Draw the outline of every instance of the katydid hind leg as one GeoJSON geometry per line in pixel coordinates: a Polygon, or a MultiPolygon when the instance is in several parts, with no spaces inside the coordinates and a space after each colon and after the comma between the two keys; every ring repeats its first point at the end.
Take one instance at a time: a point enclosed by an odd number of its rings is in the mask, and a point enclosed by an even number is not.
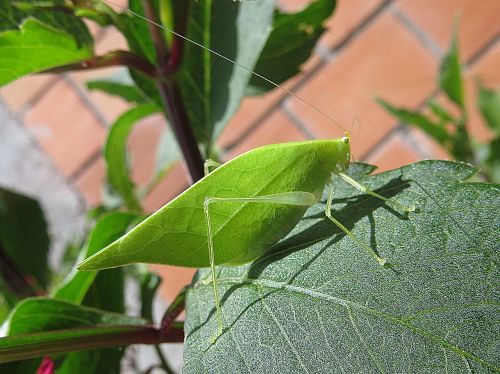
{"type": "Polygon", "coordinates": [[[205,198],[203,209],[206,221],[210,266],[215,307],[218,328],[216,335],[212,337],[212,343],[223,333],[223,321],[218,288],[218,283],[215,271],[215,252],[213,240],[213,231],[210,213],[210,205],[214,203],[221,203],[226,202],[276,204],[295,206],[311,206],[317,202],[317,197],[313,194],[309,192],[297,191],[278,193],[278,194],[239,198],[232,198],[210,197],[205,198]]]}

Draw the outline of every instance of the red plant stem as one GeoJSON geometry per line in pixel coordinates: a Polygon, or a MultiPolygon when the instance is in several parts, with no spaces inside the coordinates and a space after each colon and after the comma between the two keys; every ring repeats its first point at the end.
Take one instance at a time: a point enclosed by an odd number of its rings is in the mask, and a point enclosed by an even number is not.
{"type": "MultiPolygon", "coordinates": [[[[184,335],[183,330],[179,328],[173,329],[167,334],[162,334],[159,329],[153,327],[141,326],[131,326],[121,331],[98,336],[91,334],[76,338],[70,338],[58,340],[51,343],[47,341],[40,345],[36,344],[26,344],[8,352],[0,352],[0,362],[5,362],[14,361],[46,356],[58,353],[65,353],[84,350],[107,348],[117,346],[125,346],[133,344],[140,344],[157,345],[162,343],[171,342],[180,343],[184,341],[184,335]]],[[[62,333],[68,330],[61,330],[62,333]]]]}
{"type": "MultiPolygon", "coordinates": [[[[163,79],[157,79],[157,86],[164,105],[165,114],[173,129],[179,146],[183,154],[184,159],[191,178],[191,183],[193,183],[204,177],[203,159],[193,130],[189,121],[179,87],[176,84],[172,79],[166,80],[175,72],[169,69],[170,54],[165,51],[167,44],[161,31],[154,23],[158,22],[153,6],[150,0],[143,0],[145,14],[147,18],[154,22],[148,24],[150,33],[156,50],[159,74],[163,79]]],[[[175,48],[175,68],[179,66],[182,54],[178,47],[175,48]]]]}
{"type": "Polygon", "coordinates": [[[152,78],[156,78],[158,74],[156,67],[144,59],[128,51],[113,51],[101,56],[96,56],[90,59],[81,61],[77,63],[66,65],[43,71],[42,73],[58,73],[70,71],[87,70],[116,66],[126,66],[135,69],[152,78]]]}

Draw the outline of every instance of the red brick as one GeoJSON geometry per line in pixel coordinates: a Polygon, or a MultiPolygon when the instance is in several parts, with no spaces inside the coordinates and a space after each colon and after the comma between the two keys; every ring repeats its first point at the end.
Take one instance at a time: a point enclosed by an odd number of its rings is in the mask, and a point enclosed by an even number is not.
{"type": "Polygon", "coordinates": [[[226,159],[231,159],[242,153],[263,145],[283,142],[304,140],[305,138],[304,134],[297,129],[297,128],[282,110],[275,112],[267,119],[240,144],[223,157],[226,159]]]}
{"type": "Polygon", "coordinates": [[[420,160],[422,158],[416,152],[411,149],[407,143],[405,143],[401,136],[398,135],[393,137],[371,156],[368,158],[367,162],[377,166],[377,172],[381,172],[397,168],[420,160]]]}
{"type": "Polygon", "coordinates": [[[101,193],[103,185],[106,179],[106,172],[105,163],[103,158],[100,158],[93,163],[79,176],[75,182],[76,187],[84,197],[89,206],[93,207],[99,205],[102,201],[102,197],[101,193]]]}
{"type": "Polygon", "coordinates": [[[162,278],[163,282],[160,288],[160,292],[163,297],[169,302],[173,301],[174,299],[184,286],[189,285],[197,269],[188,268],[184,268],[164,265],[150,265],[150,269],[156,273],[162,278]]]}
{"type": "Polygon", "coordinates": [[[25,120],[26,125],[32,130],[42,147],[52,158],[55,164],[65,176],[69,176],[73,173],[93,154],[100,149],[105,137],[105,131],[99,124],[94,116],[69,85],[61,81],[56,84],[34,107],[26,113],[25,120]]]}
{"type": "Polygon", "coordinates": [[[182,164],[178,163],[172,167],[172,168],[169,172],[148,195],[143,202],[144,209],[149,212],[155,211],[186,189],[189,185],[186,172],[182,164]]]}
{"type": "MultiPolygon", "coordinates": [[[[353,152],[357,155],[362,155],[382,139],[388,131],[394,127],[396,121],[381,108],[374,100],[377,95],[396,105],[413,107],[417,105],[433,91],[436,64],[431,57],[402,26],[389,15],[385,14],[378,19],[347,47],[339,57],[331,62],[305,85],[298,93],[304,99],[325,112],[348,129],[357,118],[362,125],[359,134],[353,136],[353,152]]],[[[344,132],[325,117],[312,110],[294,98],[291,102],[291,108],[310,128],[320,138],[340,137],[344,132]]]]}
{"type": "Polygon", "coordinates": [[[452,31],[454,19],[458,16],[459,26],[459,45],[462,56],[466,59],[482,48],[485,44],[500,32],[500,1],[495,0],[402,0],[396,5],[420,28],[434,40],[443,50],[447,50],[452,31]]]}
{"type": "Polygon", "coordinates": [[[34,75],[21,78],[1,88],[0,93],[1,96],[12,112],[17,112],[30,104],[30,101],[34,99],[37,94],[47,87],[57,79],[54,75],[44,74],[42,75],[34,75]]]}

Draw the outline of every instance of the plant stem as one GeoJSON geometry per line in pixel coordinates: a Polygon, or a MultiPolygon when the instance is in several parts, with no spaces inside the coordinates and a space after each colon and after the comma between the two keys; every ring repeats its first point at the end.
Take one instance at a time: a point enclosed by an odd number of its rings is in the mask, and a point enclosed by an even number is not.
{"type": "Polygon", "coordinates": [[[156,78],[158,74],[156,67],[144,59],[130,52],[117,50],[107,53],[101,56],[96,56],[90,59],[71,64],[61,66],[43,71],[42,73],[58,73],[70,71],[87,70],[116,66],[126,66],[135,69],[152,78],[156,78]]]}
{"type": "MultiPolygon", "coordinates": [[[[155,24],[149,23],[149,31],[155,47],[157,58],[158,68],[161,79],[157,79],[157,86],[164,105],[164,112],[174,131],[178,143],[184,157],[185,162],[191,178],[191,182],[195,182],[204,176],[203,163],[203,159],[195,136],[187,115],[179,88],[173,80],[166,81],[162,78],[171,76],[173,72],[170,68],[170,54],[166,49],[167,44],[161,31],[155,24]]],[[[150,0],[143,0],[145,14],[147,18],[156,23],[158,22],[153,6],[150,0]]],[[[181,60],[181,51],[176,49],[175,57],[177,62],[181,60]]],[[[179,63],[172,65],[177,68],[179,63]]]]}
{"type": "Polygon", "coordinates": [[[171,333],[170,332],[175,326],[175,320],[185,308],[185,300],[187,288],[185,286],[180,292],[169,306],[164,315],[161,322],[160,328],[160,332],[167,335],[171,333]]]}

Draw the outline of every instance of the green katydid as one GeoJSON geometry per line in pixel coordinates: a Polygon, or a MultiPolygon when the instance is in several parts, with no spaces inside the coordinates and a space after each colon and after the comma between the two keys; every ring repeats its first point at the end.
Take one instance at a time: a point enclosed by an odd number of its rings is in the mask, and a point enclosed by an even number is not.
{"type": "MultiPolygon", "coordinates": [[[[390,200],[362,186],[344,173],[350,162],[350,138],[346,136],[340,139],[318,140],[270,145],[258,148],[239,156],[214,170],[115,242],[89,258],[79,266],[79,270],[96,270],[139,262],[164,264],[188,267],[211,267],[213,287],[220,335],[223,326],[215,270],[215,265],[241,265],[252,261],[262,255],[296,225],[309,207],[318,202],[324,188],[330,181],[332,175],[337,175],[363,192],[381,199],[405,211],[414,211],[412,207],[407,208],[395,201],[390,200]],[[242,174],[248,179],[258,183],[238,183],[242,174]]],[[[325,215],[380,264],[387,267],[388,263],[366,244],[357,238],[344,226],[332,216],[330,211],[332,194],[331,192],[325,215]]]]}
{"type": "MultiPolygon", "coordinates": [[[[346,133],[345,137],[329,140],[317,140],[270,145],[258,148],[239,156],[214,170],[137,226],[121,238],[86,260],[79,266],[79,270],[96,270],[139,262],[164,264],[188,267],[210,267],[218,324],[218,335],[222,334],[223,324],[215,270],[216,265],[240,265],[253,261],[265,253],[297,224],[308,208],[318,202],[325,187],[330,183],[332,175],[337,175],[361,191],[381,199],[403,211],[413,211],[414,207],[406,207],[367,189],[344,173],[350,164],[350,136],[346,133]],[[245,179],[259,183],[240,183],[240,177],[244,173],[245,179]]],[[[365,243],[357,238],[331,214],[332,191],[325,212],[327,218],[360,246],[382,266],[389,267],[389,263],[365,243]]],[[[288,90],[227,58],[221,56],[289,93],[333,121],[328,115],[288,90]]],[[[179,34],[174,33],[187,40],[192,41],[179,34]]]]}

